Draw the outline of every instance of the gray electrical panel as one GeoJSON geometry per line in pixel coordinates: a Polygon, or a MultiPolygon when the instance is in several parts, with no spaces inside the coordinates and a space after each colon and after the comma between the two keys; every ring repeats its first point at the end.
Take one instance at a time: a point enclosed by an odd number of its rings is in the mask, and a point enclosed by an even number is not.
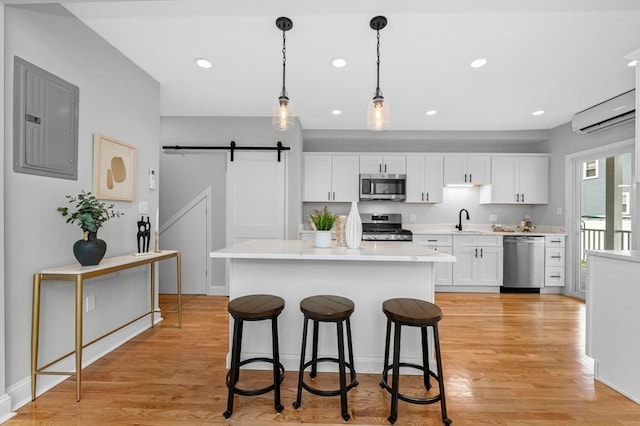
{"type": "Polygon", "coordinates": [[[77,180],[79,88],[68,82],[16,56],[14,62],[14,172],[74,180],[77,180]]]}

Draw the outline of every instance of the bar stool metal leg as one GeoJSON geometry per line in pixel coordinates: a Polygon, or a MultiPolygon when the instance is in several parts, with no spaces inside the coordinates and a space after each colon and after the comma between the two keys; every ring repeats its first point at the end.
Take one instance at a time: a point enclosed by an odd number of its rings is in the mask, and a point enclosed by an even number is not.
{"type": "Polygon", "coordinates": [[[392,377],[391,402],[391,411],[388,419],[390,423],[394,424],[397,420],[399,385],[400,350],[401,336],[401,326],[397,322],[394,326],[393,362],[392,377]]]}
{"type": "Polygon", "coordinates": [[[273,372],[274,394],[274,407],[277,413],[281,413],[284,407],[281,405],[280,394],[280,383],[281,381],[280,368],[278,335],[277,316],[272,319],[272,341],[273,363],[273,372]]]}
{"type": "Polygon", "coordinates": [[[303,377],[304,373],[305,355],[306,350],[307,338],[308,324],[309,320],[307,316],[305,316],[304,319],[302,337],[302,344],[301,351],[299,372],[298,377],[298,384],[296,401],[292,404],[295,409],[299,408],[301,404],[302,390],[303,377]]]}
{"type": "Polygon", "coordinates": [[[427,327],[420,327],[421,331],[422,345],[422,350],[423,364],[424,368],[423,375],[424,385],[427,390],[431,389],[430,377],[430,373],[428,352],[428,346],[427,327]]]}
{"type": "Polygon", "coordinates": [[[313,322],[313,331],[312,354],[312,366],[310,376],[312,379],[316,377],[317,373],[318,346],[318,334],[319,322],[315,319],[313,322]]]}
{"type": "Polygon", "coordinates": [[[450,425],[453,421],[447,417],[447,414],[445,398],[445,392],[443,372],[440,349],[438,328],[437,324],[432,326],[434,337],[434,344],[435,348],[438,380],[442,418],[445,425],[450,425]]]}
{"type": "Polygon", "coordinates": [[[388,383],[388,369],[386,368],[389,364],[390,341],[391,337],[391,327],[392,323],[390,319],[387,319],[386,334],[385,344],[384,359],[384,366],[385,366],[383,373],[383,379],[380,384],[381,387],[384,388],[384,383],[388,383]]]}
{"type": "Polygon", "coordinates": [[[348,421],[350,417],[347,406],[347,390],[345,366],[344,346],[343,325],[343,321],[336,321],[337,328],[338,350],[339,378],[340,386],[341,410],[344,421],[348,421]]]}
{"type": "Polygon", "coordinates": [[[234,397],[234,387],[239,379],[239,370],[240,358],[242,335],[243,321],[237,318],[234,322],[234,327],[232,343],[232,351],[229,380],[227,384],[228,390],[227,410],[222,415],[227,419],[229,419],[233,411],[234,397]]]}
{"type": "MultiPolygon", "coordinates": [[[[351,329],[350,322],[350,318],[346,318],[347,336],[347,341],[349,357],[349,364],[354,367],[354,362],[353,349],[351,329]]],[[[355,380],[355,370],[350,370],[350,379],[355,388],[358,384],[357,380],[355,380]]]]}

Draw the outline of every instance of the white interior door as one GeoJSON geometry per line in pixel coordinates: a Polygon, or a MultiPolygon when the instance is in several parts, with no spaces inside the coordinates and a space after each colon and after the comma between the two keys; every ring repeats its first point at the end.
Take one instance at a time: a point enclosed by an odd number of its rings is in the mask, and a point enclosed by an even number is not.
{"type": "Polygon", "coordinates": [[[276,152],[248,151],[234,152],[234,161],[230,161],[230,154],[228,154],[227,161],[226,203],[227,209],[227,244],[230,245],[252,239],[286,239],[285,231],[286,215],[286,153],[282,155],[282,161],[278,162],[276,152]]]}
{"type": "MultiPolygon", "coordinates": [[[[207,269],[209,251],[207,242],[209,231],[207,212],[208,197],[201,194],[162,226],[159,240],[161,248],[174,249],[181,252],[182,294],[208,294],[208,273],[207,269]]],[[[159,292],[166,294],[176,294],[176,262],[159,262],[159,292]]]]}

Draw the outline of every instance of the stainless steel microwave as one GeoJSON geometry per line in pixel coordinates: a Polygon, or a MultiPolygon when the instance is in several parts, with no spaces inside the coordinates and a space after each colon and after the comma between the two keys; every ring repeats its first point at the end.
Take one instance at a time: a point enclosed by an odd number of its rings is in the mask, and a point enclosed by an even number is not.
{"type": "Polygon", "coordinates": [[[360,200],[381,200],[402,201],[406,199],[406,174],[360,174],[360,200]]]}

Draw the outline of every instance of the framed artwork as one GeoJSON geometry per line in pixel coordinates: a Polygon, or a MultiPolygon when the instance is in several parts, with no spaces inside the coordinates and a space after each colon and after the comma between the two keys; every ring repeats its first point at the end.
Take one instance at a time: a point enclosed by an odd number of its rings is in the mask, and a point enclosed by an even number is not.
{"type": "Polygon", "coordinates": [[[133,201],[135,197],[136,155],[136,147],[103,135],[94,134],[94,159],[93,182],[93,193],[99,199],[133,201]]]}

